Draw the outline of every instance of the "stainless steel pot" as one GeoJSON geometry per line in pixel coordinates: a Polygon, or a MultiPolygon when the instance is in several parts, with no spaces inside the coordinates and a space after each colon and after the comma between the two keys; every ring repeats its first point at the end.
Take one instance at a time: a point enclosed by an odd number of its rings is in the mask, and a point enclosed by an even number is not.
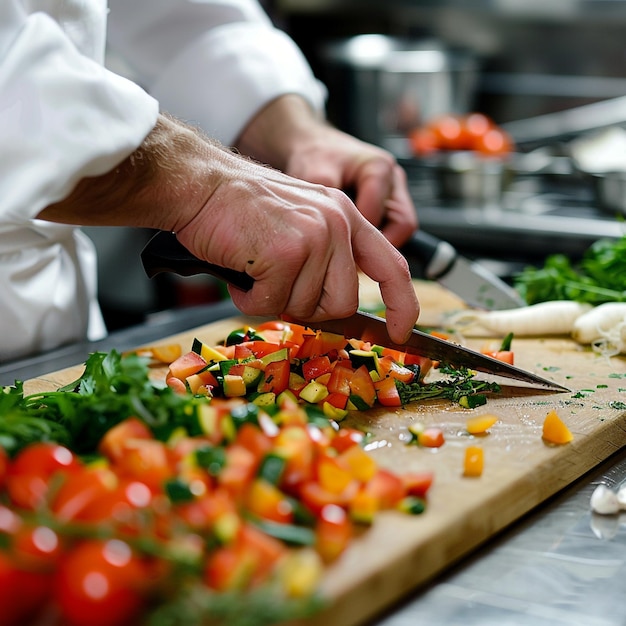
{"type": "Polygon", "coordinates": [[[593,182],[595,194],[598,206],[604,211],[620,215],[626,215],[626,171],[611,171],[613,172],[598,173],[590,174],[593,182]]]}
{"type": "Polygon", "coordinates": [[[358,36],[328,45],[321,53],[327,67],[326,79],[334,103],[333,116],[339,127],[367,141],[390,148],[395,152],[406,153],[406,135],[410,129],[440,114],[469,112],[472,105],[478,78],[477,60],[468,52],[448,49],[438,42],[430,40],[408,40],[375,34],[358,36]]]}

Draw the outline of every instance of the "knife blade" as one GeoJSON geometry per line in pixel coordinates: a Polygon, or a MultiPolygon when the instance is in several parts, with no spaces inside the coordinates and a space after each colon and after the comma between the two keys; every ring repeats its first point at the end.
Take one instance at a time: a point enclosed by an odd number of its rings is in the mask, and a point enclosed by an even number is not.
{"type": "Polygon", "coordinates": [[[501,310],[521,307],[527,305],[515,290],[496,275],[483,266],[460,255],[450,243],[419,229],[400,250],[411,265],[411,261],[418,261],[422,267],[424,278],[436,281],[460,297],[468,305],[479,309],[501,310]]]}
{"type": "Polygon", "coordinates": [[[548,388],[556,391],[567,392],[571,390],[555,382],[470,349],[415,329],[405,344],[398,344],[392,341],[388,333],[385,319],[363,311],[358,311],[353,315],[346,318],[307,323],[306,325],[324,331],[342,335],[348,338],[356,337],[375,344],[426,357],[459,367],[464,367],[493,375],[509,378],[548,388]]]}
{"type": "MultiPolygon", "coordinates": [[[[309,322],[305,325],[342,335],[348,338],[358,337],[370,342],[441,361],[498,376],[507,377],[561,392],[570,392],[567,388],[529,372],[464,347],[414,329],[407,344],[395,344],[389,336],[384,318],[360,311],[352,316],[344,319],[316,322],[313,327],[309,322]]],[[[169,271],[185,276],[201,273],[208,273],[241,289],[248,290],[252,287],[253,280],[249,275],[200,260],[179,243],[174,233],[160,231],[149,240],[140,255],[147,275],[153,277],[161,272],[169,271]]]]}

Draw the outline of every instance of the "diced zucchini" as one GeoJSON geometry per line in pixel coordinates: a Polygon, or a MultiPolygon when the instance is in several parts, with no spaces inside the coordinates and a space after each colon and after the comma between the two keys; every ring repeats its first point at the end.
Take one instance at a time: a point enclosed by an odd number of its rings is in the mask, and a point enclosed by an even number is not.
{"type": "Polygon", "coordinates": [[[380,379],[380,370],[378,353],[373,350],[368,351],[360,350],[351,350],[349,353],[350,360],[354,369],[357,369],[364,364],[369,372],[376,372],[380,379]]]}
{"type": "Polygon", "coordinates": [[[265,480],[274,485],[278,485],[284,471],[286,464],[286,459],[278,454],[273,454],[269,453],[264,457],[260,465],[257,476],[265,480]]]}
{"type": "Polygon", "coordinates": [[[268,364],[272,362],[285,360],[289,360],[289,352],[288,348],[282,348],[274,352],[269,353],[260,358],[260,360],[263,364],[264,368],[268,364]]]}
{"type": "Polygon", "coordinates": [[[352,410],[356,410],[363,411],[367,410],[372,407],[359,396],[355,394],[351,394],[348,401],[347,405],[347,409],[352,410]]]}
{"type": "Polygon", "coordinates": [[[276,402],[276,395],[272,392],[267,392],[265,393],[260,393],[255,396],[252,400],[253,403],[258,406],[263,407],[274,405],[276,402]]]}
{"type": "Polygon", "coordinates": [[[338,422],[343,420],[347,416],[348,412],[346,409],[342,409],[334,406],[328,402],[324,402],[322,407],[324,414],[328,418],[338,422]]]}
{"type": "Polygon", "coordinates": [[[300,398],[312,404],[315,404],[321,401],[329,395],[328,388],[324,385],[315,381],[311,381],[300,391],[300,398]]]}
{"type": "Polygon", "coordinates": [[[196,338],[193,339],[192,346],[192,351],[196,353],[201,355],[207,363],[209,363],[226,360],[228,359],[220,352],[207,344],[196,338]]]}
{"type": "Polygon", "coordinates": [[[258,384],[261,379],[263,372],[261,369],[247,365],[243,369],[242,377],[247,388],[249,388],[258,384]]]}

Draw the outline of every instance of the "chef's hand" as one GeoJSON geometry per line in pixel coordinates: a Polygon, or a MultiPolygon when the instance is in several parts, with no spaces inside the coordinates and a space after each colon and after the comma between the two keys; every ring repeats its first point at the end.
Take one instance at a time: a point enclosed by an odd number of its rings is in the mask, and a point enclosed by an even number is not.
{"type": "Polygon", "coordinates": [[[160,116],[155,128],[137,150],[110,172],[81,180],[67,198],[45,208],[37,217],[69,224],[137,226],[173,231],[188,250],[203,260],[239,271],[245,271],[256,281],[250,291],[230,290],[235,305],[245,314],[275,316],[283,314],[305,321],[347,317],[358,308],[358,268],[379,284],[386,311],[389,334],[394,342],[404,343],[417,319],[419,307],[406,261],[378,230],[367,221],[343,192],[297,179],[238,155],[201,136],[197,131],[165,116],[160,116]]]}
{"type": "Polygon", "coordinates": [[[245,154],[303,180],[353,192],[356,205],[361,213],[369,222],[378,227],[389,241],[398,247],[405,243],[418,226],[417,213],[409,192],[405,173],[391,153],[378,147],[359,140],[330,126],[316,115],[302,98],[294,95],[287,95],[274,100],[251,120],[238,139],[237,146],[245,154]]]}
{"type": "Polygon", "coordinates": [[[223,156],[219,185],[188,223],[176,229],[178,240],[197,256],[219,265],[248,273],[255,281],[251,290],[246,293],[230,286],[229,291],[235,305],[245,314],[275,316],[284,314],[305,321],[347,317],[355,312],[359,303],[359,269],[378,283],[386,306],[386,318],[391,338],[402,344],[415,323],[419,309],[406,260],[360,213],[347,196],[339,190],[309,183],[286,175],[281,172],[229,154],[223,156]]]}

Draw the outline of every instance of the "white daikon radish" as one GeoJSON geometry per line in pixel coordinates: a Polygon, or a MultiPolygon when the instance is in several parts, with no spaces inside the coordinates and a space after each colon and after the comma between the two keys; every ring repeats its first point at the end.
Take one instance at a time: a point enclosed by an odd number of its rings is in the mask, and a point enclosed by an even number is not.
{"type": "Polygon", "coordinates": [[[597,306],[577,319],[572,330],[572,338],[581,344],[590,345],[598,352],[609,356],[626,352],[626,302],[609,302],[597,306]]]}
{"type": "Polygon", "coordinates": [[[590,304],[563,300],[544,302],[514,309],[494,311],[464,310],[454,314],[444,322],[452,328],[465,333],[487,333],[499,335],[505,335],[511,332],[516,337],[526,336],[569,335],[572,331],[574,323],[579,317],[593,308],[590,304]]]}

